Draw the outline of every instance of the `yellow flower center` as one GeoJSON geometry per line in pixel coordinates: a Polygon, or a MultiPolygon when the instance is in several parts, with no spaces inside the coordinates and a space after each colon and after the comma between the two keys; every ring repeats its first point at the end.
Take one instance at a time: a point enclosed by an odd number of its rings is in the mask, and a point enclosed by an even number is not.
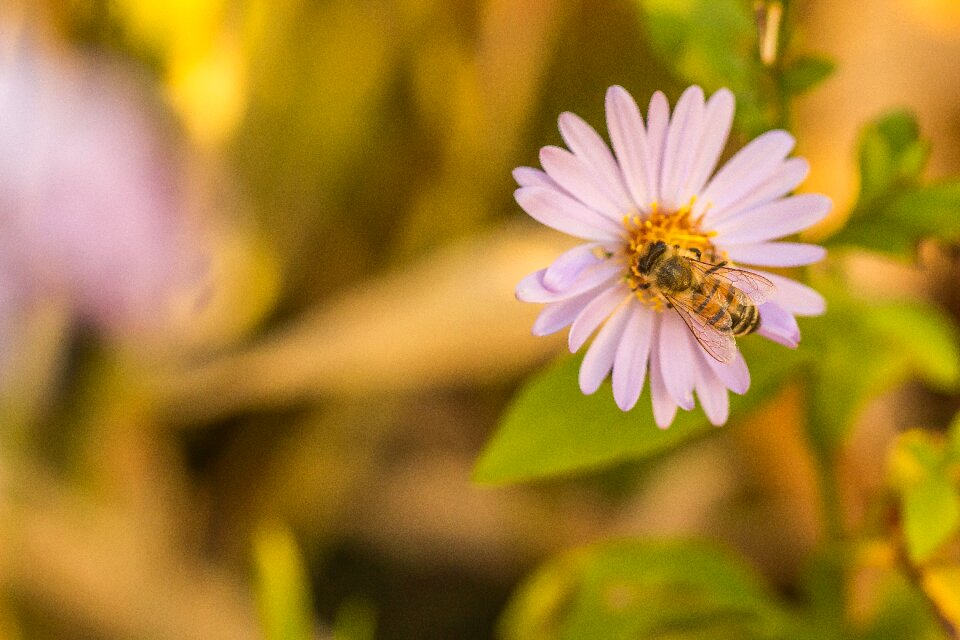
{"type": "Polygon", "coordinates": [[[650,244],[661,240],[671,247],[678,247],[681,254],[696,258],[699,251],[699,259],[705,262],[715,263],[726,258],[717,252],[711,241],[716,232],[702,230],[700,224],[702,215],[695,218],[691,215],[696,198],[692,198],[687,204],[674,211],[661,210],[655,202],[647,215],[624,216],[623,222],[626,233],[625,257],[628,267],[625,277],[627,283],[641,301],[659,311],[665,307],[662,298],[651,288],[642,286],[648,283],[648,278],[639,272],[637,267],[638,259],[645,254],[650,244]]]}

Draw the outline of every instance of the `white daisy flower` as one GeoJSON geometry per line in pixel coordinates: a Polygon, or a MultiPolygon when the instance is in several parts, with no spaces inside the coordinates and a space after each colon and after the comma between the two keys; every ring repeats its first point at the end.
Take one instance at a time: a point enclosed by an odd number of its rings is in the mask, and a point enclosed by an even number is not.
{"type": "Polygon", "coordinates": [[[788,195],[806,176],[810,167],[803,158],[787,158],[794,146],[793,136],[780,129],[761,134],[714,173],[731,129],[735,97],[723,88],[706,100],[701,87],[687,88],[671,115],[666,97],[659,91],[652,96],[645,123],[633,98],[620,86],[607,90],[606,116],[613,152],[592,127],[571,112],[560,115],[559,129],[570,150],[548,145],[539,152],[544,171],[523,166],[515,170],[517,203],[537,221],[587,242],[559,256],[551,265],[524,278],[516,289],[519,300],[547,304],[533,325],[534,335],[548,335],[569,326],[569,349],[575,353],[597,331],[580,368],[579,383],[584,394],[594,393],[611,371],[614,399],[624,412],[635,406],[649,373],[654,417],[661,429],[671,425],[678,407],[691,411],[695,392],[708,419],[718,426],[728,418],[728,389],[742,395],[750,385],[749,371],[733,339],[752,331],[793,349],[801,338],[795,316],[822,314],[826,305],[821,295],[803,284],[753,267],[790,267],[814,263],[826,256],[823,247],[775,240],[811,227],[830,211],[831,200],[819,194],[788,195]]]}

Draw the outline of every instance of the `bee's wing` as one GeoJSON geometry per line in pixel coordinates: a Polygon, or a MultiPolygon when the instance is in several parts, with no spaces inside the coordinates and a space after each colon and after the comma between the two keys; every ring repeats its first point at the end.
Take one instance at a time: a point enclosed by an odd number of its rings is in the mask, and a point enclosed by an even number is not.
{"type": "Polygon", "coordinates": [[[721,266],[690,259],[691,266],[707,278],[717,278],[727,281],[750,298],[757,306],[768,300],[776,288],[772,281],[758,274],[737,268],[721,266]]]}
{"type": "Polygon", "coordinates": [[[731,334],[722,332],[713,326],[707,323],[706,319],[695,312],[688,301],[670,296],[665,296],[682,319],[703,349],[712,357],[722,363],[729,363],[735,358],[737,350],[735,341],[731,334]]]}

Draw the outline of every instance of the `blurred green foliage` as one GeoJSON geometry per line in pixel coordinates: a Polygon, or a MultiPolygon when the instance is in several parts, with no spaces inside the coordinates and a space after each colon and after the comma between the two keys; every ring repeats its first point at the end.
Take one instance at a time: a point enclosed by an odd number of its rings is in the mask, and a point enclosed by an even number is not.
{"type": "Polygon", "coordinates": [[[698,84],[710,93],[722,87],[729,88],[737,97],[736,123],[740,134],[747,140],[769,129],[787,126],[789,121],[789,102],[792,97],[811,90],[830,76],[834,69],[834,63],[824,56],[796,53],[790,45],[789,24],[792,18],[789,2],[748,2],[744,0],[687,0],[680,2],[665,0],[636,0],[642,9],[652,48],[662,62],[687,84],[698,84]],[[770,36],[777,43],[772,61],[761,61],[758,43],[764,29],[772,30],[770,36]]]}
{"type": "Polygon", "coordinates": [[[808,55],[797,57],[783,70],[782,85],[786,93],[790,95],[798,95],[811,90],[831,76],[835,69],[835,64],[831,59],[821,56],[808,55]]]}
{"type": "Polygon", "coordinates": [[[732,554],[708,544],[691,541],[650,542],[638,541],[615,541],[578,549],[555,559],[538,570],[520,589],[504,615],[500,633],[505,640],[548,640],[592,638],[623,640],[638,638],[718,640],[770,640],[803,637],[793,614],[781,606],[746,567],[732,554]]]}
{"type": "Polygon", "coordinates": [[[830,323],[811,319],[801,324],[804,338],[802,349],[811,354],[807,374],[808,432],[812,446],[826,454],[836,451],[851,431],[859,412],[869,400],[909,380],[920,380],[943,392],[955,391],[960,380],[960,337],[954,324],[944,312],[929,304],[915,300],[879,301],[860,298],[850,293],[847,287],[824,278],[816,278],[815,285],[827,298],[830,323]]]}
{"type": "Polygon", "coordinates": [[[902,433],[892,447],[889,462],[891,483],[900,500],[904,538],[910,561],[918,564],[926,562],[948,539],[955,538],[960,524],[960,422],[955,422],[947,440],[919,430],[902,433]]]}
{"type": "Polygon", "coordinates": [[[371,603],[361,599],[351,599],[343,603],[338,610],[333,625],[333,640],[373,640],[376,632],[376,612],[371,603]]]}
{"type": "Polygon", "coordinates": [[[852,246],[879,252],[905,260],[912,258],[921,239],[930,238],[951,242],[960,238],[960,180],[948,179],[930,184],[923,183],[922,173],[929,157],[929,143],[921,138],[916,118],[908,112],[897,111],[881,117],[866,127],[861,136],[859,155],[860,165],[860,190],[859,197],[844,228],[827,240],[834,247],[852,246]]]}
{"type": "Polygon", "coordinates": [[[257,597],[264,640],[307,640],[314,638],[312,608],[306,569],[297,544],[291,531],[280,523],[263,524],[254,536],[253,556],[257,597]]]}
{"type": "Polygon", "coordinates": [[[944,631],[924,594],[901,575],[893,573],[884,577],[874,616],[859,635],[864,640],[941,640],[944,636],[944,631]]]}
{"type": "Polygon", "coordinates": [[[749,137],[768,128],[776,121],[775,111],[766,108],[758,92],[764,72],[756,51],[757,34],[750,6],[741,0],[691,0],[683,2],[673,2],[669,0],[639,0],[638,4],[642,7],[651,43],[657,56],[668,65],[677,76],[692,84],[699,84],[709,93],[723,87],[729,88],[737,97],[736,119],[740,129],[749,137]]]}

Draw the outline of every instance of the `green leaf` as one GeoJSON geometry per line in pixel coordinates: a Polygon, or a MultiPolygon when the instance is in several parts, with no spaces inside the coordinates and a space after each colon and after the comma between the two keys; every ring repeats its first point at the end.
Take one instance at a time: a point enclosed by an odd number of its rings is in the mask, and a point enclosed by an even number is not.
{"type": "Polygon", "coordinates": [[[652,44],[656,53],[665,60],[670,62],[681,77],[713,89],[728,85],[747,86],[751,72],[749,62],[754,50],[756,37],[752,14],[741,0],[687,0],[680,2],[672,0],[637,0],[645,13],[652,44]]]}
{"type": "Polygon", "coordinates": [[[947,243],[954,243],[960,240],[960,180],[949,180],[925,186],[911,188],[886,197],[884,201],[871,207],[869,213],[852,218],[847,226],[828,240],[830,245],[851,245],[874,250],[896,257],[906,257],[912,255],[918,242],[925,238],[932,238],[947,243]]]}
{"type": "Polygon", "coordinates": [[[948,315],[932,305],[918,301],[893,301],[870,306],[865,318],[869,331],[875,332],[888,347],[902,354],[908,374],[939,390],[947,392],[955,390],[960,379],[960,349],[956,327],[948,315]]]}
{"type": "Polygon", "coordinates": [[[811,632],[808,637],[820,640],[840,640],[845,637],[843,633],[846,599],[847,581],[846,577],[850,564],[849,548],[841,544],[828,543],[813,550],[805,559],[799,586],[801,600],[805,602],[807,612],[811,619],[811,632]]]}
{"type": "Polygon", "coordinates": [[[307,575],[295,540],[289,529],[282,525],[276,523],[263,526],[255,533],[253,555],[255,571],[257,604],[265,640],[308,640],[314,637],[313,632],[312,610],[307,575]]]}
{"type": "Polygon", "coordinates": [[[617,541],[595,545],[566,554],[539,569],[517,592],[501,620],[500,635],[507,640],[559,640],[660,638],[665,639],[744,640],[798,637],[795,620],[773,598],[738,558],[712,545],[686,541],[617,541]]]}
{"type": "Polygon", "coordinates": [[[903,528],[908,554],[913,562],[921,563],[929,558],[943,543],[956,534],[960,523],[960,496],[950,474],[947,448],[942,440],[919,430],[913,430],[900,436],[891,451],[889,466],[891,479],[901,497],[903,528]]]}
{"type": "Polygon", "coordinates": [[[708,93],[725,86],[736,94],[738,101],[736,117],[741,128],[752,135],[772,126],[771,115],[766,112],[759,93],[762,71],[756,52],[756,30],[753,16],[747,3],[737,0],[637,0],[645,15],[650,42],[655,53],[675,74],[686,82],[701,85],[708,93]]]}
{"type": "Polygon", "coordinates": [[[899,224],[917,239],[924,236],[937,238],[946,241],[953,241],[960,237],[960,181],[945,181],[906,192],[891,200],[889,204],[880,210],[884,217],[899,224]]]}
{"type": "MultiPolygon", "coordinates": [[[[485,483],[509,483],[546,477],[659,454],[714,431],[699,409],[689,412],[680,411],[672,426],[665,430],[659,429],[654,422],[647,388],[634,410],[624,413],[615,404],[609,383],[605,383],[596,394],[584,396],[576,381],[581,358],[565,357],[532,379],[520,392],[506,411],[496,432],[482,453],[474,473],[474,480],[485,483]]],[[[805,356],[756,337],[749,337],[740,341],[741,349],[751,368],[752,386],[745,396],[731,395],[731,415],[735,416],[751,408],[777,391],[805,356]]]]}
{"type": "Polygon", "coordinates": [[[919,562],[930,556],[938,547],[955,533],[960,522],[960,498],[947,478],[935,476],[929,478],[906,491],[903,498],[904,531],[908,550],[913,560],[919,562]]]}
{"type": "Polygon", "coordinates": [[[891,257],[903,260],[912,260],[921,235],[907,232],[901,223],[886,218],[876,210],[869,215],[856,217],[852,216],[846,226],[826,240],[824,244],[831,248],[854,247],[879,252],[891,257]]]}
{"type": "Polygon", "coordinates": [[[882,252],[899,258],[910,258],[921,238],[934,238],[951,243],[960,237],[960,180],[949,180],[929,185],[921,185],[920,177],[929,155],[929,144],[920,138],[916,120],[909,112],[899,111],[884,116],[864,129],[859,152],[861,188],[859,198],[845,227],[826,242],[831,246],[856,246],[882,252]]]}
{"type": "Polygon", "coordinates": [[[816,285],[828,296],[829,321],[802,322],[806,348],[815,353],[815,365],[811,370],[809,392],[809,435],[814,445],[822,452],[832,452],[849,432],[860,411],[869,400],[910,379],[919,379],[939,389],[954,389],[960,381],[960,349],[956,328],[947,316],[932,306],[918,301],[872,302],[850,296],[836,284],[823,282],[816,285]]]}
{"type": "Polygon", "coordinates": [[[831,59],[818,56],[805,56],[795,60],[783,71],[782,82],[783,89],[793,95],[801,94],[807,92],[825,80],[834,72],[836,65],[831,59]]]}
{"type": "Polygon", "coordinates": [[[875,615],[864,628],[862,640],[931,640],[943,637],[943,631],[927,599],[899,573],[891,571],[884,579],[878,590],[880,594],[875,609],[875,615]]]}
{"type": "Polygon", "coordinates": [[[894,189],[916,185],[927,158],[929,151],[928,143],[919,138],[919,125],[911,112],[901,110],[888,113],[866,127],[862,135],[860,149],[860,175],[861,179],[860,202],[864,203],[881,196],[889,195],[894,189]]]}
{"type": "Polygon", "coordinates": [[[569,608],[579,587],[580,576],[590,556],[588,551],[570,552],[554,558],[536,570],[516,591],[503,613],[498,626],[500,637],[511,640],[541,639],[547,640],[559,637],[564,614],[569,608]]]}

